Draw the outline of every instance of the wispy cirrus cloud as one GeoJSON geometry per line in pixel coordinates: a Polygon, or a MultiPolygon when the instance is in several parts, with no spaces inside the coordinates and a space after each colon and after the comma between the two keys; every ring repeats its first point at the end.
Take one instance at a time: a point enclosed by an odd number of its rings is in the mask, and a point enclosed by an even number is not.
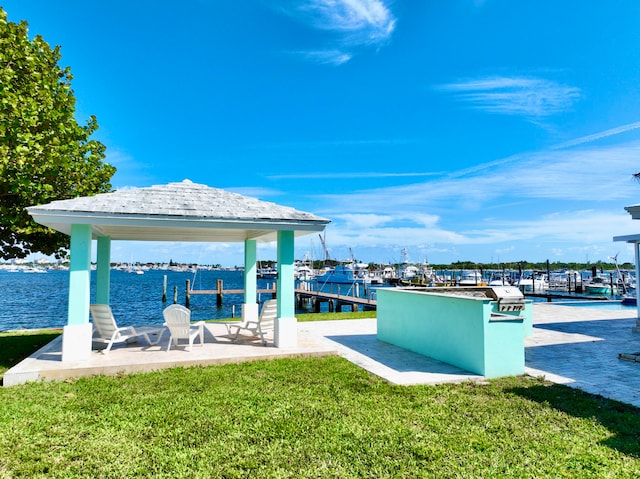
{"type": "Polygon", "coordinates": [[[387,42],[395,29],[396,19],[384,0],[293,0],[281,6],[281,10],[297,20],[319,30],[329,32],[335,37],[331,48],[322,48],[299,53],[306,59],[326,64],[340,65],[349,61],[353,56],[353,50],[360,47],[379,46],[387,42]]]}
{"type": "Polygon", "coordinates": [[[595,141],[605,138],[628,132],[640,128],[640,121],[624,125],[600,132],[575,139],[553,146],[552,149],[562,149],[595,141]]]}
{"type": "Polygon", "coordinates": [[[524,77],[488,77],[456,83],[452,83],[438,86],[439,90],[453,92],[459,100],[470,104],[475,108],[492,113],[521,116],[534,120],[542,118],[568,110],[580,99],[581,93],[579,88],[561,84],[554,81],[540,78],[524,77]]]}
{"type": "Polygon", "coordinates": [[[307,51],[293,52],[311,61],[322,64],[328,64],[338,66],[347,62],[352,59],[352,54],[338,49],[333,49],[329,50],[307,51]]]}
{"type": "Polygon", "coordinates": [[[317,28],[342,33],[348,36],[344,39],[351,44],[377,44],[388,40],[394,29],[396,21],[389,9],[382,0],[309,0],[299,5],[299,11],[305,13],[306,20],[317,28]]]}
{"type": "Polygon", "coordinates": [[[387,178],[410,177],[430,177],[442,175],[442,172],[400,172],[396,173],[390,172],[330,172],[328,173],[299,173],[276,175],[270,175],[266,177],[271,180],[288,179],[341,179],[364,178],[387,178]]]}

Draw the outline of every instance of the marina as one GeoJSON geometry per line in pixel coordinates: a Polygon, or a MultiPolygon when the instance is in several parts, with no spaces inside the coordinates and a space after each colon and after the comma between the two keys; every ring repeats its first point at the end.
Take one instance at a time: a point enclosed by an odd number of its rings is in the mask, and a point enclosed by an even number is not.
{"type": "MultiPolygon", "coordinates": [[[[111,305],[124,325],[140,324],[149,325],[162,323],[162,308],[173,302],[189,306],[194,320],[202,320],[238,317],[243,299],[243,271],[239,269],[228,270],[203,267],[176,266],[172,268],[136,265],[134,270],[143,274],[130,272],[129,268],[113,267],[111,274],[111,305]]],[[[0,268],[0,293],[4,306],[0,314],[0,330],[51,328],[63,327],[66,323],[66,304],[68,300],[68,271],[63,268],[47,268],[29,265],[21,269],[14,266],[0,268]]],[[[398,282],[399,270],[386,265],[384,275],[376,274],[382,280],[378,282],[363,280],[348,282],[323,282],[317,269],[304,274],[313,279],[296,281],[296,313],[304,313],[376,309],[376,289],[404,285],[423,285],[424,281],[398,282]]],[[[575,286],[592,275],[592,271],[552,273],[547,287],[523,292],[531,300],[550,302],[578,301],[603,302],[624,300],[621,295],[606,293],[590,294],[575,286]]],[[[515,271],[484,270],[481,276],[474,275],[479,285],[492,283],[500,275],[499,284],[512,284],[515,271]]],[[[428,273],[441,280],[440,285],[458,284],[458,280],[463,277],[463,270],[443,269],[428,273]]],[[[258,278],[258,294],[261,302],[275,295],[275,278],[258,278]]],[[[633,287],[634,275],[626,274],[629,289],[633,287]]],[[[95,272],[92,272],[92,286],[95,281],[95,272]]]]}

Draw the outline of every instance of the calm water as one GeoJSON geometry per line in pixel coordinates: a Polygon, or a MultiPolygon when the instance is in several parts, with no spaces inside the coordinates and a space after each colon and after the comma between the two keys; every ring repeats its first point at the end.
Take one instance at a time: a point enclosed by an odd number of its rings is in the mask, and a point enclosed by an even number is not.
{"type": "MultiPolygon", "coordinates": [[[[223,280],[225,290],[244,288],[244,273],[240,271],[199,270],[195,275],[191,272],[182,272],[155,270],[146,271],[142,276],[119,270],[111,270],[111,306],[119,326],[154,324],[163,324],[162,310],[173,302],[174,288],[177,287],[177,304],[185,304],[186,281],[190,280],[194,290],[216,290],[218,278],[223,280]],[[165,274],[167,278],[167,303],[162,303],[162,291],[165,274]]],[[[0,269],[0,331],[25,328],[29,329],[63,327],[67,321],[69,271],[49,271],[45,273],[8,272],[0,269]]],[[[193,320],[199,320],[241,317],[243,294],[224,295],[222,307],[216,306],[216,295],[191,295],[190,306],[193,320]]],[[[258,279],[258,289],[265,289],[276,281],[258,279]]],[[[92,274],[91,301],[95,301],[95,270],[92,274]]],[[[297,309],[296,313],[311,313],[311,305],[304,305],[304,309],[297,309]]],[[[260,302],[271,299],[271,294],[262,294],[260,302]]],[[[327,302],[321,304],[321,311],[327,311],[327,302]]],[[[342,293],[347,294],[348,287],[343,286],[342,293]]],[[[364,288],[360,293],[365,294],[364,288]]]]}
{"type": "MultiPolygon", "coordinates": [[[[186,280],[191,280],[195,289],[215,289],[218,278],[224,281],[224,289],[243,289],[243,273],[234,271],[198,271],[194,278],[194,273],[153,270],[138,275],[118,270],[111,270],[111,306],[119,325],[162,324],[162,309],[172,303],[174,287],[178,288],[177,303],[184,304],[185,300],[186,280]],[[167,303],[162,303],[162,288],[165,274],[167,278],[167,303]]],[[[23,328],[63,327],[67,320],[68,292],[69,271],[52,271],[42,274],[0,271],[0,331],[23,328]]],[[[191,295],[192,319],[199,320],[231,317],[234,305],[237,317],[241,314],[242,295],[226,295],[220,308],[216,307],[216,297],[212,295],[191,295]]],[[[95,272],[92,272],[92,303],[95,295],[95,272]]],[[[258,289],[267,287],[267,281],[258,280],[258,289]]],[[[262,300],[270,299],[270,295],[263,295],[262,300]]]]}

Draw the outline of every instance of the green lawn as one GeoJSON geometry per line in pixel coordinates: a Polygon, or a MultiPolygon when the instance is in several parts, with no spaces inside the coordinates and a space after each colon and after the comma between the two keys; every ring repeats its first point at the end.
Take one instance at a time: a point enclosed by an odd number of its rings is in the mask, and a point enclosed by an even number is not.
{"type": "Polygon", "coordinates": [[[18,333],[0,333],[0,378],[5,371],[21,361],[51,341],[63,331],[59,330],[35,330],[33,331],[26,331],[18,333]]]}
{"type": "Polygon", "coordinates": [[[261,361],[204,368],[175,369],[152,373],[32,384],[0,389],[0,477],[101,477],[231,478],[310,477],[424,477],[445,478],[640,477],[640,415],[638,409],[544,381],[522,377],[493,380],[481,385],[472,383],[436,386],[393,386],[339,357],[261,361]]]}

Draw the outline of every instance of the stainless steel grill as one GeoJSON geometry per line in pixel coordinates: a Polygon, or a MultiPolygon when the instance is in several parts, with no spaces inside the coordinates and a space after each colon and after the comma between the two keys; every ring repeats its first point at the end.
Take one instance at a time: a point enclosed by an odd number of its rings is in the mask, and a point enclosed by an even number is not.
{"type": "Polygon", "coordinates": [[[445,287],[423,288],[416,288],[421,290],[436,293],[440,293],[481,298],[487,298],[498,302],[498,312],[517,312],[525,310],[525,299],[523,294],[517,287],[507,286],[475,286],[473,287],[445,287]]]}
{"type": "Polygon", "coordinates": [[[498,303],[498,310],[501,312],[520,311],[524,311],[525,307],[525,300],[523,294],[518,288],[509,286],[495,286],[491,287],[487,287],[487,296],[499,302],[498,303]]]}

